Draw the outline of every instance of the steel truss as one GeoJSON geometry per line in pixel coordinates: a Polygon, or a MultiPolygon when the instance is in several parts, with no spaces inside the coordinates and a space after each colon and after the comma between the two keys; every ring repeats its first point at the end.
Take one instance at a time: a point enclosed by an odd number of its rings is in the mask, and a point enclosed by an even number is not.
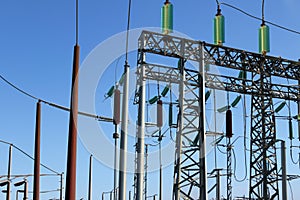
{"type": "MultiPolygon", "coordinates": [[[[217,45],[208,44],[204,42],[191,40],[147,31],[143,31],[139,39],[137,79],[155,80],[179,85],[179,111],[176,141],[176,150],[174,176],[174,192],[173,199],[194,199],[196,195],[201,200],[206,198],[206,175],[204,149],[205,145],[204,122],[205,111],[203,97],[205,87],[251,95],[252,99],[251,122],[251,151],[249,197],[257,199],[279,199],[277,165],[275,143],[276,139],[275,124],[273,108],[273,98],[283,99],[296,101],[300,100],[300,90],[298,85],[292,86],[272,83],[272,77],[277,77],[295,80],[300,80],[300,63],[278,57],[273,57],[217,45]],[[207,73],[201,77],[202,68],[206,64],[212,64],[219,67],[230,68],[236,72],[243,71],[252,75],[251,79],[234,77],[230,75],[223,75],[207,73]],[[180,65],[176,67],[147,63],[145,59],[145,54],[160,55],[179,59],[180,65]],[[183,65],[186,60],[199,62],[199,70],[189,69],[183,65]],[[144,77],[139,73],[141,66],[144,70],[144,77]]],[[[135,100],[140,105],[139,98],[140,94],[137,92],[135,100]]]]}

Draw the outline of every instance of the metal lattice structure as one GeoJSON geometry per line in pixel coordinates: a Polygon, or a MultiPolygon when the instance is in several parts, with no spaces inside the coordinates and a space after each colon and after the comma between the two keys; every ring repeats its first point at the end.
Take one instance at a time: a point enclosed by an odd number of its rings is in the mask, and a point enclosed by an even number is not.
{"type": "MultiPolygon", "coordinates": [[[[199,199],[203,200],[207,198],[206,183],[205,146],[205,130],[204,121],[205,111],[203,98],[205,87],[251,95],[252,102],[251,119],[251,133],[250,172],[249,197],[256,199],[279,199],[277,166],[275,145],[276,137],[273,103],[273,98],[283,99],[296,101],[300,100],[299,85],[286,85],[279,83],[272,83],[272,77],[276,77],[294,80],[300,80],[299,62],[264,55],[227,47],[209,44],[202,42],[147,31],[143,31],[139,39],[138,62],[138,68],[137,72],[138,80],[154,80],[179,85],[179,108],[176,141],[176,151],[174,171],[174,186],[173,199],[199,199]],[[235,77],[231,75],[224,75],[207,73],[203,76],[203,70],[205,64],[211,64],[221,68],[227,68],[238,73],[242,71],[252,75],[251,79],[235,77]],[[176,66],[165,66],[146,62],[146,54],[177,58],[180,64],[176,66]],[[198,69],[189,69],[184,65],[184,61],[194,61],[200,65],[198,69]]],[[[138,91],[135,99],[139,106],[145,106],[140,100],[141,95],[138,91]]]]}

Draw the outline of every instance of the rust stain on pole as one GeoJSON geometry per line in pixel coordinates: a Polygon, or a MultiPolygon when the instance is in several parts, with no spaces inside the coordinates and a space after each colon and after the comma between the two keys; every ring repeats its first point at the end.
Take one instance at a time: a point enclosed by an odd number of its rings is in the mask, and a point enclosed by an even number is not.
{"type": "Polygon", "coordinates": [[[33,199],[35,200],[39,200],[40,198],[39,193],[40,195],[40,133],[41,107],[40,101],[37,102],[36,111],[36,120],[35,139],[35,148],[34,167],[34,178],[33,195],[33,199]]]}
{"type": "Polygon", "coordinates": [[[69,122],[69,127],[68,148],[67,163],[66,182],[65,199],[68,200],[75,200],[76,198],[76,162],[77,140],[77,126],[78,104],[78,80],[79,60],[79,56],[80,48],[77,43],[74,47],[73,73],[72,78],[71,101],[70,113],[69,122]]]}

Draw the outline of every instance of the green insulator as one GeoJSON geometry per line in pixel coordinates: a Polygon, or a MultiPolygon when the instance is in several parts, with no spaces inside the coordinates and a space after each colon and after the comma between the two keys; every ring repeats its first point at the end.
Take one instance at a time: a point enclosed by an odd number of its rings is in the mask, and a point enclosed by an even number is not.
{"type": "Polygon", "coordinates": [[[113,95],[114,91],[114,86],[112,86],[106,94],[106,97],[111,97],[113,95]]]}
{"type": "Polygon", "coordinates": [[[211,90],[210,90],[206,92],[205,95],[205,102],[208,100],[211,94],[211,90]]]}
{"type": "Polygon", "coordinates": [[[165,97],[169,90],[169,87],[171,86],[168,85],[167,84],[161,93],[161,96],[165,97]]]}
{"type": "Polygon", "coordinates": [[[156,103],[158,99],[158,96],[155,96],[149,100],[149,103],[152,104],[156,103]]]}
{"type": "Polygon", "coordinates": [[[247,79],[247,72],[242,70],[239,72],[238,78],[243,79],[243,80],[247,79]]]}
{"type": "Polygon", "coordinates": [[[223,45],[221,44],[225,43],[225,19],[223,15],[219,14],[215,16],[214,21],[214,43],[217,45],[223,45]]]}
{"type": "Polygon", "coordinates": [[[239,102],[240,101],[242,96],[240,94],[239,97],[238,95],[232,103],[231,102],[231,107],[235,107],[239,102]]]}
{"type": "Polygon", "coordinates": [[[228,110],[229,108],[230,110],[230,106],[226,106],[222,107],[216,110],[219,112],[222,113],[228,110]]]}
{"type": "Polygon", "coordinates": [[[167,34],[173,32],[173,5],[169,2],[165,2],[164,6],[162,8],[162,30],[164,34],[167,34]]]}
{"type": "Polygon", "coordinates": [[[270,52],[270,40],[269,27],[266,25],[262,25],[259,29],[259,53],[266,54],[268,52],[270,52]]]}
{"type": "Polygon", "coordinates": [[[289,138],[291,141],[294,137],[293,136],[293,130],[292,121],[293,120],[289,119],[289,138]]]}
{"type": "Polygon", "coordinates": [[[275,110],[276,114],[277,113],[283,109],[286,104],[286,103],[284,100],[275,110]]]}
{"type": "Polygon", "coordinates": [[[169,124],[168,124],[170,128],[172,126],[173,122],[173,106],[171,102],[169,105],[169,124]]]}
{"type": "Polygon", "coordinates": [[[125,74],[126,73],[123,73],[119,81],[119,84],[122,85],[123,85],[125,74]]]}

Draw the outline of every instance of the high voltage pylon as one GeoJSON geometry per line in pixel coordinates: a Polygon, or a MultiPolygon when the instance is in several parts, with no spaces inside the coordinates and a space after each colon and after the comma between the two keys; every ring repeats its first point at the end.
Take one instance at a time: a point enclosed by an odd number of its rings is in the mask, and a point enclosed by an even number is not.
{"type": "MultiPolygon", "coordinates": [[[[137,77],[138,76],[137,90],[135,102],[139,104],[139,115],[144,112],[145,101],[144,96],[146,80],[154,80],[178,85],[179,96],[178,101],[178,118],[176,138],[176,147],[174,173],[173,199],[207,199],[205,151],[205,127],[204,123],[205,109],[204,93],[206,88],[210,88],[251,95],[251,132],[250,171],[249,198],[260,199],[279,199],[278,178],[275,144],[276,140],[275,119],[273,105],[273,98],[300,101],[300,92],[299,85],[286,85],[272,81],[272,77],[278,77],[293,80],[300,80],[300,63],[278,57],[273,57],[218,45],[208,44],[203,42],[147,31],[143,31],[139,37],[137,77]],[[241,78],[228,75],[213,74],[206,71],[204,76],[203,65],[211,64],[218,67],[229,68],[237,73],[241,71],[252,75],[250,80],[245,76],[241,78]],[[146,61],[147,54],[176,58],[180,61],[178,66],[167,66],[163,64],[154,64],[146,61]],[[192,69],[184,65],[185,61],[195,61],[198,65],[197,69],[192,69]]],[[[139,118],[140,132],[145,125],[144,119],[139,118]]],[[[141,131],[138,137],[144,137],[141,131]]]]}

